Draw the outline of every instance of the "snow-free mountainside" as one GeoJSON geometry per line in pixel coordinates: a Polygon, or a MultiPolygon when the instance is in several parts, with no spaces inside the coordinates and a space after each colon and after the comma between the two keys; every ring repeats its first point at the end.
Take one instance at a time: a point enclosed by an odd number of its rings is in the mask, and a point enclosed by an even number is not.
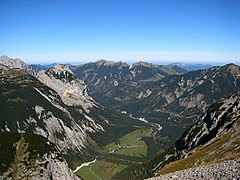
{"type": "Polygon", "coordinates": [[[239,168],[240,142],[239,132],[240,108],[240,67],[234,64],[214,67],[207,65],[186,65],[177,63],[164,66],[144,62],[140,62],[130,65],[126,63],[101,60],[77,66],[58,64],[48,66],[40,65],[29,65],[18,59],[12,59],[6,56],[0,56],[0,179],[7,179],[103,179],[143,179],[153,177],[183,179],[199,177],[193,172],[198,172],[201,178],[237,178],[238,174],[235,170],[239,168]],[[220,170],[232,162],[235,165],[225,168],[227,174],[220,174],[220,170]],[[215,169],[219,167],[217,171],[208,172],[211,168],[215,169]]]}

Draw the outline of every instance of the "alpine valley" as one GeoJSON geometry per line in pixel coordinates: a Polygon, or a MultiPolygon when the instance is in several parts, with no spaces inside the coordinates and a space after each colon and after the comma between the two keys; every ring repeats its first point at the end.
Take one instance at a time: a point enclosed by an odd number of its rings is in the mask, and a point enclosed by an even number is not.
{"type": "Polygon", "coordinates": [[[0,179],[84,179],[88,180],[101,179],[144,179],[148,178],[159,179],[201,179],[220,178],[231,179],[239,177],[240,157],[240,136],[239,132],[240,108],[240,67],[234,64],[229,64],[222,66],[200,65],[185,65],[177,63],[166,65],[157,65],[141,61],[130,65],[126,63],[102,60],[72,67],[70,64],[36,65],[29,65],[19,59],[12,59],[6,56],[0,56],[0,179]],[[209,172],[212,167],[217,171],[209,172]]]}

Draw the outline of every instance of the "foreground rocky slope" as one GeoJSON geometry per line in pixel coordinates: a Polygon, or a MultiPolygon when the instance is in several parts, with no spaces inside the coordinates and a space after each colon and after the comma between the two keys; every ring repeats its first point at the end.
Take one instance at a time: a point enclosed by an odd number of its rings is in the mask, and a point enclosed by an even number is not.
{"type": "Polygon", "coordinates": [[[238,92],[227,98],[212,105],[207,111],[190,129],[185,132],[181,138],[175,143],[175,150],[177,154],[177,159],[181,159],[167,165],[162,169],[160,170],[159,174],[165,174],[173,171],[185,169],[222,161],[228,159],[232,158],[236,158],[240,156],[240,96],[240,92],[238,92]]]}
{"type": "Polygon", "coordinates": [[[180,158],[186,157],[189,151],[199,146],[202,146],[206,144],[209,146],[217,141],[219,142],[221,137],[223,138],[230,139],[224,142],[224,147],[221,148],[221,154],[224,156],[230,156],[227,154],[222,154],[226,151],[231,151],[232,154],[236,150],[237,153],[240,149],[239,145],[240,141],[240,131],[239,133],[240,127],[240,91],[225,99],[213,104],[201,118],[187,131],[183,135],[175,144],[175,146],[180,158]]]}
{"type": "Polygon", "coordinates": [[[30,131],[47,138],[59,147],[62,152],[66,153],[70,151],[76,153],[82,151],[87,143],[87,133],[96,131],[103,130],[101,126],[95,123],[96,122],[82,112],[84,110],[80,107],[74,108],[65,105],[62,101],[60,97],[56,92],[44,85],[36,79],[20,71],[10,69],[4,66],[0,65],[0,76],[1,82],[0,87],[1,91],[0,98],[1,106],[0,110],[1,118],[0,127],[1,131],[20,132],[26,132],[30,131]]]}
{"type": "Polygon", "coordinates": [[[1,146],[0,155],[0,179],[63,179],[70,180],[79,179],[72,171],[68,166],[66,162],[54,144],[49,141],[41,136],[31,133],[24,133],[24,134],[5,132],[0,132],[0,148],[1,146]]]}
{"type": "Polygon", "coordinates": [[[183,180],[196,179],[200,180],[211,179],[226,179],[237,180],[240,176],[240,170],[239,172],[240,166],[240,158],[233,160],[228,160],[220,163],[212,164],[195,168],[192,168],[167,174],[165,175],[161,175],[158,177],[151,178],[148,180],[166,180],[179,179],[183,180]]]}

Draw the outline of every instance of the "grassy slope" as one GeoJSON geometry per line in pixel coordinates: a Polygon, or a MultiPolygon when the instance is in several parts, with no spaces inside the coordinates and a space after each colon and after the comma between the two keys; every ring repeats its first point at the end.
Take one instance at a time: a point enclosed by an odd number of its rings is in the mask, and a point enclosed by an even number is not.
{"type": "MultiPolygon", "coordinates": [[[[215,141],[208,145],[203,145],[196,148],[191,151],[189,156],[185,158],[171,163],[167,165],[161,170],[159,171],[157,175],[161,175],[181,170],[200,166],[201,165],[205,165],[213,163],[221,162],[222,161],[233,158],[240,157],[240,151],[239,147],[240,141],[240,133],[238,129],[233,133],[229,132],[218,137],[215,141]]],[[[240,125],[240,118],[236,123],[236,124],[239,130],[240,125]]]]}
{"type": "Polygon", "coordinates": [[[0,135],[0,177],[5,171],[4,177],[11,179],[21,179],[20,174],[25,174],[25,179],[30,179],[34,177],[32,173],[36,171],[37,167],[46,166],[46,164],[36,163],[39,159],[42,160],[43,156],[52,152],[55,153],[56,157],[54,157],[62,162],[63,158],[57,151],[54,144],[50,143],[47,139],[41,136],[37,135],[33,133],[23,133],[5,132],[1,132],[0,135]],[[26,175],[26,170],[28,172],[26,175]]]}

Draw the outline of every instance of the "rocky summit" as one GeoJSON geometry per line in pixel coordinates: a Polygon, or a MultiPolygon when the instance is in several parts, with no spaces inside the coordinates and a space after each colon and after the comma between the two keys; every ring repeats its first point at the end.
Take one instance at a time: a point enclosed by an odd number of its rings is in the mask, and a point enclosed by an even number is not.
{"type": "Polygon", "coordinates": [[[47,86],[55,90],[59,95],[65,104],[71,106],[82,106],[85,110],[89,112],[89,108],[90,108],[97,105],[96,104],[92,98],[87,94],[87,87],[83,80],[81,80],[75,76],[68,66],[59,64],[58,64],[53,68],[51,68],[47,70],[43,70],[37,73],[37,79],[47,86]]]}
{"type": "Polygon", "coordinates": [[[16,59],[9,58],[8,56],[1,56],[0,59],[0,64],[2,64],[10,68],[11,69],[18,69],[23,71],[29,74],[34,75],[35,75],[35,71],[33,70],[32,69],[30,66],[20,59],[16,58],[16,59]]]}

